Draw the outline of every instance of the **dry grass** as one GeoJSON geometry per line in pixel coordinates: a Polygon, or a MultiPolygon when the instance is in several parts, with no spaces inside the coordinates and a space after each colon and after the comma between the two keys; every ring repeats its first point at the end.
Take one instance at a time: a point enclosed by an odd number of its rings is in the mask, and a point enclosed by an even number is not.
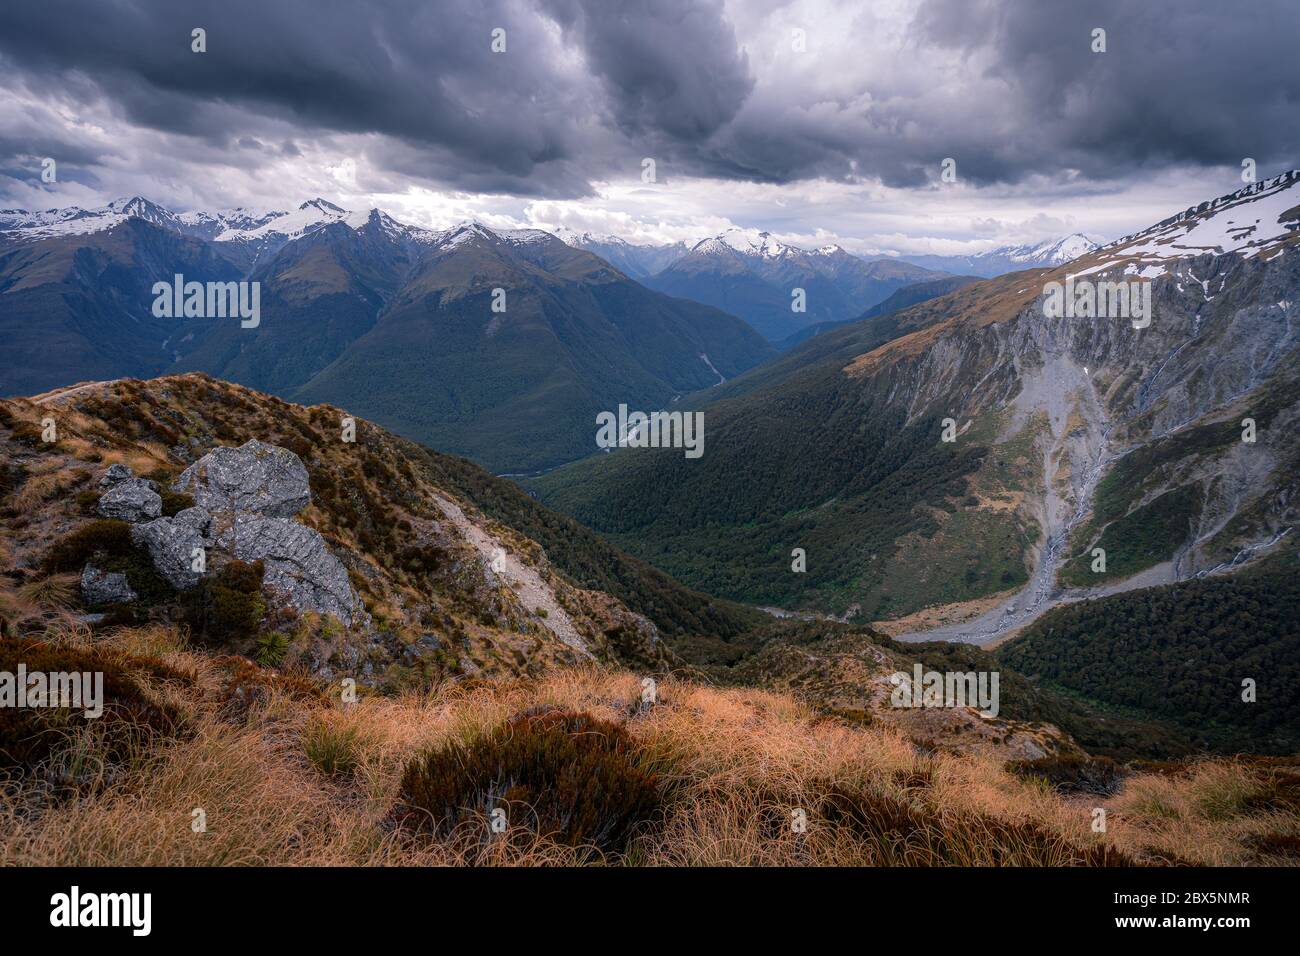
{"type": "MultiPolygon", "coordinates": [[[[754,690],[718,689],[665,680],[656,707],[639,710],[640,676],[594,668],[556,671],[541,679],[446,684],[427,694],[364,696],[356,705],[312,705],[275,690],[237,719],[222,707],[223,677],[216,661],[185,649],[182,637],[160,627],[122,630],[94,642],[104,653],[161,661],[193,682],[159,680],[150,690],[184,712],[189,735],[140,752],[71,800],[50,801],[30,774],[0,795],[0,863],[79,865],[551,865],[593,857],[543,840],[409,840],[388,824],[406,765],[424,749],[479,736],[527,708],[548,704],[623,724],[663,786],[663,809],[633,837],[626,853],[604,862],[638,865],[762,865],[1063,864],[1184,861],[1207,864],[1292,862],[1258,848],[1281,854],[1300,837],[1300,809],[1294,772],[1218,761],[1192,765],[1183,772],[1132,776],[1116,797],[1066,799],[1037,782],[1017,779],[992,758],[925,754],[888,729],[854,727],[819,717],[789,696],[754,690]],[[1108,809],[1107,834],[1091,833],[1094,805],[1108,809]],[[799,809],[808,820],[805,833],[790,825],[799,809]],[[195,810],[203,810],[206,832],[194,831],[195,810]]],[[[58,759],[93,765],[95,740],[83,734],[58,759]]],[[[90,640],[82,631],[58,631],[58,640],[75,646],[90,640]]]]}
{"type": "Polygon", "coordinates": [[[54,574],[29,581],[18,588],[16,597],[19,602],[40,609],[65,609],[71,607],[74,601],[79,580],[76,574],[54,574]]]}

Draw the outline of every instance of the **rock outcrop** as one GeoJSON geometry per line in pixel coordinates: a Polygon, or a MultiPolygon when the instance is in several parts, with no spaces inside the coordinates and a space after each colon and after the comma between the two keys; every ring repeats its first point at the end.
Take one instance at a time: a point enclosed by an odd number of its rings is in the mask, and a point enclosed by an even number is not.
{"type": "Polygon", "coordinates": [[[174,490],[192,494],[196,505],[213,514],[226,512],[255,514],[267,517],[290,518],[302,511],[312,501],[307,472],[300,458],[291,451],[253,439],[238,448],[226,447],[216,448],[184,471],[174,485],[174,490]]]}
{"type": "Polygon", "coordinates": [[[122,481],[129,479],[133,477],[133,472],[129,466],[122,464],[114,464],[109,467],[104,475],[99,482],[99,486],[106,489],[122,481]]]}
{"type": "Polygon", "coordinates": [[[88,605],[102,605],[128,603],[137,600],[137,594],[130,586],[124,573],[118,572],[105,572],[88,563],[84,570],[80,584],[83,600],[88,605]]]}
{"type": "Polygon", "coordinates": [[[263,587],[273,598],[299,610],[333,615],[346,624],[352,625],[358,601],[345,569],[318,532],[291,520],[244,513],[227,513],[213,517],[213,543],[218,550],[242,561],[262,561],[264,565],[263,587]]]}
{"type": "Polygon", "coordinates": [[[161,517],[134,527],[131,532],[133,541],[147,550],[156,570],[177,590],[188,590],[198,585],[204,576],[204,572],[194,570],[197,556],[203,558],[203,568],[207,563],[207,552],[211,544],[206,534],[212,520],[205,510],[195,507],[180,512],[173,518],[161,517]]]}
{"type": "Polygon", "coordinates": [[[103,518],[137,522],[158,518],[162,513],[162,500],[153,482],[135,477],[127,477],[113,483],[105,494],[98,500],[97,511],[103,518]]]}
{"type": "MultiPolygon", "coordinates": [[[[132,540],[147,551],[155,568],[176,590],[187,591],[199,585],[207,574],[229,560],[264,562],[263,589],[273,603],[303,611],[332,615],[350,627],[363,613],[345,568],[318,532],[290,519],[311,502],[307,471],[301,460],[290,450],[252,440],[237,448],[216,448],[187,469],[172,487],[191,494],[197,504],[171,517],[161,517],[161,499],[151,482],[134,477],[128,467],[114,464],[99,482],[108,489],[98,502],[100,515],[132,522],[132,540]]],[[[86,566],[82,586],[103,595],[120,594],[125,582],[86,566]]],[[[89,603],[115,603],[107,597],[94,601],[87,597],[89,603]]]]}

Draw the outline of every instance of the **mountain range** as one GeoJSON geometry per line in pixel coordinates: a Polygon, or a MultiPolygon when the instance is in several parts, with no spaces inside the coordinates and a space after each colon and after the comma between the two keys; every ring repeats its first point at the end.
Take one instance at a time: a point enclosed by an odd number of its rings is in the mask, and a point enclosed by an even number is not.
{"type": "Polygon", "coordinates": [[[625,449],[567,466],[528,483],[547,501],[694,587],[737,600],[805,612],[863,617],[903,637],[994,642],[1018,631],[1057,605],[1079,602],[1096,610],[1122,592],[1216,575],[1277,552],[1294,553],[1298,510],[1300,383],[1296,330],[1300,297],[1300,174],[1293,171],[1181,211],[1154,226],[1055,267],[1040,267],[967,284],[925,302],[822,331],[777,358],[691,402],[708,423],[710,452],[696,463],[651,449],[625,449]],[[1124,318],[1058,318],[1046,306],[1049,289],[1065,282],[1147,282],[1154,306],[1147,325],[1124,318]],[[807,571],[792,572],[793,550],[804,549],[807,571]]]}
{"type": "Polygon", "coordinates": [[[742,321],[713,308],[652,292],[595,256],[539,230],[493,230],[474,222],[437,232],[401,224],[380,211],[349,213],[321,199],[302,204],[295,212],[251,217],[243,213],[174,215],[140,198],[92,212],[3,213],[0,237],[0,330],[9,344],[0,363],[0,392],[37,392],[73,381],[199,370],[281,395],[340,401],[413,437],[473,457],[499,470],[536,470],[580,457],[594,447],[589,425],[599,411],[619,406],[663,408],[679,395],[717,384],[767,359],[774,351],[742,321]],[[261,285],[261,318],[256,329],[218,318],[157,318],[151,311],[153,283],[178,275],[201,282],[253,281],[261,285]]]}
{"type": "Polygon", "coordinates": [[[87,740],[41,708],[6,708],[0,729],[5,809],[26,828],[5,849],[15,860],[144,862],[225,862],[251,844],[262,861],[373,863],[555,858],[559,832],[578,861],[717,863],[719,839],[771,862],[1016,864],[1263,863],[1294,858],[1297,722],[1299,444],[1300,173],[1291,172],[1193,207],[1070,261],[986,279],[949,275],[902,287],[849,323],[824,323],[780,353],[733,315],[645,288],[605,260],[543,232],[492,230],[475,222],[435,233],[317,203],[277,217],[175,217],[140,201],[90,216],[28,218],[0,247],[4,332],[37,372],[76,362],[142,363],[146,351],[267,383],[312,407],[190,370],[139,381],[133,372],[0,402],[0,662],[106,673],[105,719],[87,740]],[[356,417],[354,441],[340,440],[340,425],[368,407],[451,441],[544,463],[574,424],[574,451],[591,440],[579,389],[608,398],[640,389],[708,422],[707,454],[624,447],[515,482],[356,417]],[[164,270],[265,283],[263,323],[156,318],[136,300],[164,270]],[[995,708],[898,706],[899,673],[998,674],[995,708]],[[497,804],[502,761],[519,768],[513,800],[548,814],[544,840],[519,813],[508,844],[483,842],[487,816],[465,817],[469,844],[421,823],[497,804]],[[1052,289],[1146,282],[1153,309],[1137,317],[1052,312],[1052,289]],[[168,842],[158,818],[186,819],[195,798],[175,788],[198,763],[205,804],[228,841],[168,842]],[[764,832],[785,833],[785,806],[814,805],[818,825],[787,851],[752,833],[758,800],[779,806],[764,832]],[[626,792],[634,836],[593,836],[574,812],[626,792]],[[591,757],[600,792],[568,804],[574,765],[591,757]],[[79,822],[88,808],[118,828],[110,851],[79,822]],[[1081,807],[1114,809],[1125,824],[1098,835],[1081,807]],[[673,378],[700,364],[702,387],[673,378]]]}
{"type": "Polygon", "coordinates": [[[940,273],[897,261],[867,262],[834,244],[809,251],[779,242],[768,233],[733,229],[695,244],[688,253],[658,273],[642,280],[648,286],[668,294],[704,302],[741,317],[772,342],[781,340],[812,324],[852,319],[904,286],[943,277],[940,273]]]}
{"type": "Polygon", "coordinates": [[[578,458],[592,451],[588,425],[598,412],[619,406],[663,408],[683,395],[720,384],[769,358],[775,352],[750,327],[784,346],[829,324],[861,318],[890,295],[912,288],[912,301],[947,288],[940,274],[898,260],[865,261],[834,245],[810,251],[778,242],[769,234],[735,229],[691,245],[637,246],[617,239],[535,230],[495,230],[473,221],[440,231],[403,224],[377,209],[354,213],[318,197],[289,211],[173,212],[139,196],[94,209],[0,210],[0,328],[10,345],[0,363],[0,392],[37,392],[73,381],[199,370],[287,397],[342,402],[412,437],[470,456],[500,471],[531,472],[578,458]],[[154,316],[152,285],[179,275],[201,282],[259,282],[262,319],[255,330],[208,319],[154,316]],[[497,289],[502,290],[505,313],[491,311],[497,289]]]}
{"type": "Polygon", "coordinates": [[[1008,273],[1031,268],[1059,266],[1088,253],[1101,244],[1097,241],[1078,232],[1062,238],[1039,243],[1004,246],[973,255],[903,255],[898,257],[903,261],[930,269],[989,278],[1008,273]]]}

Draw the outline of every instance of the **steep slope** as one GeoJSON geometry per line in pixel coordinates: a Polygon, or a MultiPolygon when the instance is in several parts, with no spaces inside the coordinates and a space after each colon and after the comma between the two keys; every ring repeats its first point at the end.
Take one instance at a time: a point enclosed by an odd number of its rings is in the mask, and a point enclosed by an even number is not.
{"type": "Polygon", "coordinates": [[[905,286],[942,275],[898,261],[866,262],[834,245],[811,251],[780,243],[765,232],[733,229],[694,245],[690,252],[659,273],[644,280],[647,285],[662,292],[708,304],[740,316],[771,341],[780,341],[810,325],[851,319],[905,286]],[[804,290],[804,311],[795,311],[793,294],[798,289],[804,290]]]}
{"type": "Polygon", "coordinates": [[[715,682],[782,689],[827,718],[970,759],[1027,762],[1026,767],[1087,768],[1091,763],[1071,735],[1118,756],[1180,755],[1186,752],[1160,719],[1126,720],[1033,683],[973,648],[898,644],[865,627],[800,620],[773,621],[764,614],[689,590],[463,459],[436,454],[359,420],[351,442],[344,411],[327,406],[305,408],[193,373],[153,380],[88,383],[32,399],[0,401],[0,653],[47,654],[82,645],[100,655],[124,639],[170,659],[107,663],[173,680],[174,649],[189,648],[184,672],[204,671],[201,698],[227,719],[239,720],[266,702],[316,701],[356,680],[370,696],[460,686],[469,697],[500,681],[582,681],[572,667],[620,666],[664,680],[669,669],[715,682]],[[984,705],[900,706],[895,700],[898,676],[917,668],[1002,675],[1001,692],[984,705]],[[193,542],[206,555],[203,567],[193,565],[193,542]],[[48,419],[58,428],[54,441],[44,441],[48,419]]]}
{"type": "Polygon", "coordinates": [[[93,230],[84,218],[57,223],[74,231],[56,231],[40,239],[19,241],[0,237],[0,331],[6,346],[0,353],[0,395],[26,394],[81,380],[156,374],[170,366],[174,353],[167,348],[179,321],[152,315],[153,283],[179,273],[200,281],[227,281],[241,279],[241,269],[212,244],[167,229],[141,216],[124,214],[99,220],[93,230]]]}
{"type": "Polygon", "coordinates": [[[168,338],[176,371],[205,370],[253,388],[286,394],[312,378],[374,326],[384,305],[398,293],[420,251],[416,243],[378,210],[373,210],[364,225],[357,229],[338,221],[326,224],[268,254],[248,278],[261,284],[261,308],[265,319],[254,329],[245,329],[238,323],[203,319],[186,321],[168,338]]]}
{"type": "MultiPolygon", "coordinates": [[[[722,640],[751,626],[761,615],[683,588],[466,461],[438,455],[358,420],[355,442],[344,441],[345,412],[324,406],[308,409],[196,374],[139,382],[94,383],[36,398],[0,402],[0,543],[7,584],[70,574],[92,609],[111,611],[107,624],[193,621],[194,603],[185,575],[167,570],[121,537],[130,522],[164,520],[160,531],[182,540],[179,512],[198,503],[214,516],[217,510],[176,477],[212,450],[256,440],[288,460],[290,485],[294,468],[302,469],[301,526],[321,535],[328,554],[298,567],[304,583],[337,558],[364,607],[342,626],[306,609],[268,615],[256,632],[232,639],[233,625],[204,637],[231,650],[294,662],[311,673],[353,676],[371,683],[397,685],[418,675],[533,672],[555,663],[600,659],[658,667],[673,659],[662,635],[679,640],[697,632],[722,640]],[[87,562],[123,574],[135,597],[102,609],[78,581],[87,562]],[[104,504],[106,493],[125,502],[114,481],[137,496],[144,515],[104,504]],[[43,419],[56,422],[57,441],[42,441],[43,419]],[[493,517],[516,519],[526,533],[493,517]]],[[[0,612],[6,627],[24,629],[24,615],[43,613],[20,604],[0,612]]],[[[304,536],[280,520],[263,530],[304,536]]],[[[236,516],[235,523],[257,528],[256,519],[236,516]]],[[[213,557],[217,585],[225,580],[213,557]]]]}
{"type": "Polygon", "coordinates": [[[709,387],[761,362],[771,351],[743,322],[706,307],[666,298],[632,282],[602,260],[540,232],[498,235],[479,226],[466,226],[427,253],[371,331],[351,345],[345,354],[294,393],[301,400],[342,402],[408,436],[471,457],[498,471],[527,471],[556,465],[594,451],[596,414],[622,405],[647,410],[666,408],[678,395],[709,387]],[[494,289],[504,289],[504,311],[493,311],[494,289]]]}
{"type": "Polygon", "coordinates": [[[1294,753],[1300,748],[1300,674],[1295,673],[1300,655],[1300,578],[1296,575],[1297,553],[1293,548],[1230,576],[1210,576],[1071,604],[1050,611],[997,651],[997,658],[1048,687],[1058,688],[1116,712],[1123,711],[1174,723],[1192,751],[1294,753]],[[1256,691],[1253,701],[1244,698],[1247,680],[1256,691]],[[1123,667],[1116,667],[1115,649],[1123,648],[1123,667]]]}
{"type": "Polygon", "coordinates": [[[534,483],[543,497],[690,583],[729,597],[799,608],[893,619],[944,606],[957,623],[932,630],[933,619],[914,619],[911,637],[994,641],[1059,602],[1111,589],[1178,580],[1259,557],[1285,540],[1296,519],[1297,417],[1300,413],[1295,327],[1300,276],[1292,173],[1207,204],[1063,267],[1013,274],[974,284],[916,307],[816,336],[768,367],[703,406],[709,435],[707,456],[687,465],[652,450],[630,449],[554,472],[534,483]],[[1050,318],[1045,308],[1047,284],[1078,276],[1099,281],[1141,278],[1150,279],[1154,319],[1139,329],[1127,318],[1050,318]],[[806,549],[807,572],[791,571],[794,548],[806,549]],[[1096,546],[1108,552],[1106,571],[1090,571],[1096,546]],[[1241,420],[1255,419],[1257,441],[1243,442],[1241,420]],[[943,419],[953,419],[953,442],[941,441],[943,419]],[[844,345],[856,342],[865,348],[847,361],[844,345]]]}

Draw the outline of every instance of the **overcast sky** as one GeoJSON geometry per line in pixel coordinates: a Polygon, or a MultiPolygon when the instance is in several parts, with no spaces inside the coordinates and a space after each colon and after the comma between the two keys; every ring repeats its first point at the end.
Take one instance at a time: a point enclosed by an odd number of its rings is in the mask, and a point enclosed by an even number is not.
{"type": "Polygon", "coordinates": [[[767,229],[789,242],[840,242],[854,251],[967,252],[1076,232],[1112,239],[1241,185],[1241,160],[1255,158],[1261,178],[1300,165],[1300,0],[828,0],[61,0],[57,3],[0,3],[0,206],[39,209],[142,195],[175,209],[284,208],[318,195],[351,209],[379,206],[404,221],[439,227],[473,216],[493,225],[565,226],[646,241],[697,239],[731,225],[767,229]],[[57,160],[58,183],[41,183],[41,159],[57,160]],[[205,28],[207,52],[192,52],[191,30],[205,28]],[[956,183],[939,178],[944,158],[956,160],[956,183]],[[654,159],[657,183],[641,182],[645,158],[654,159]],[[505,30],[505,53],[491,50],[496,28],[505,30]],[[1092,52],[1096,28],[1105,29],[1105,52],[1092,52]]]}

